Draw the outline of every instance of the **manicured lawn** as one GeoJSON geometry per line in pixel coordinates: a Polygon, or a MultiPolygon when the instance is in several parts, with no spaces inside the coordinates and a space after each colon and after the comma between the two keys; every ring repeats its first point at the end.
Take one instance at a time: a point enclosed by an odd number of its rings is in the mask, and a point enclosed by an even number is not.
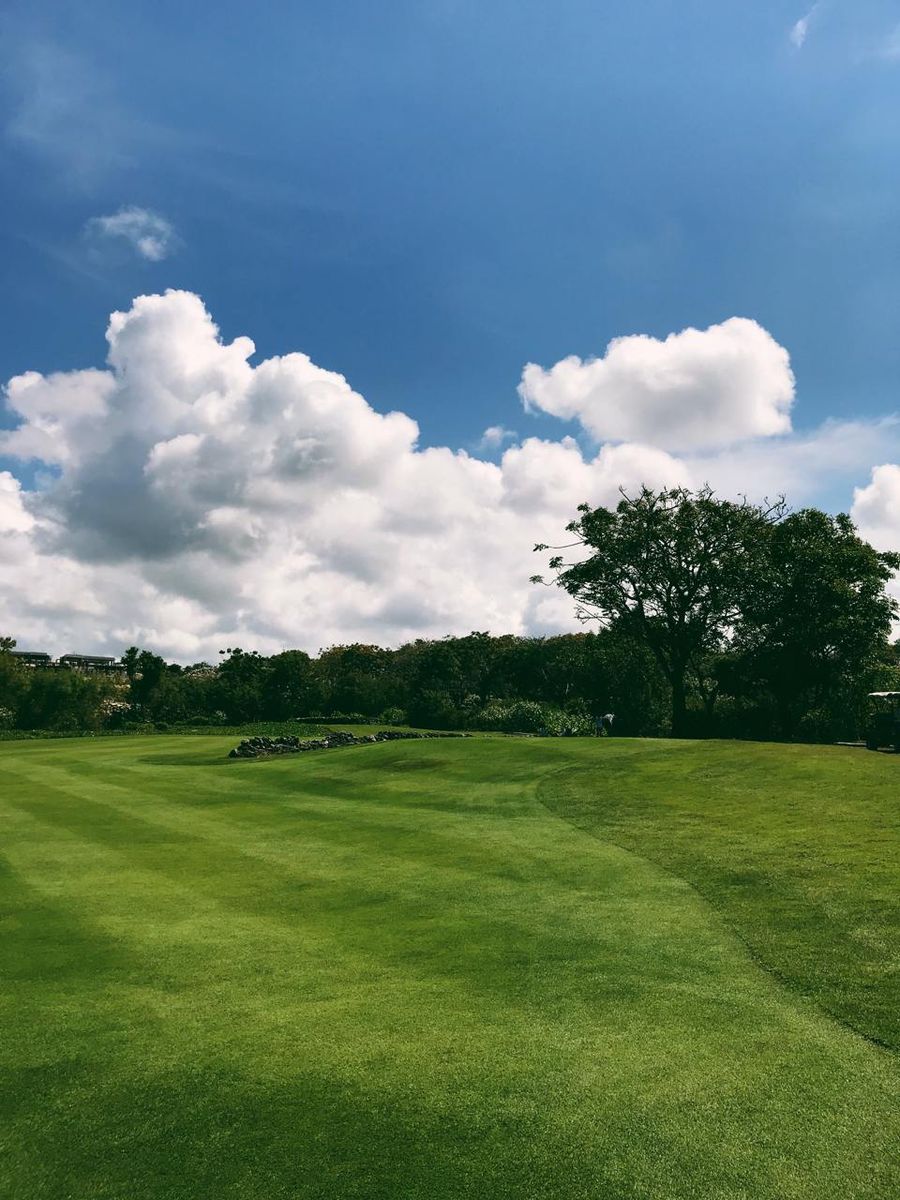
{"type": "Polygon", "coordinates": [[[540,792],[550,808],[595,836],[632,850],[686,879],[724,916],[758,960],[791,988],[874,1041],[900,1052],[900,757],[834,747],[780,746],[727,742],[675,743],[622,742],[601,776],[589,764],[542,783],[540,792]]]}
{"type": "Polygon", "coordinates": [[[704,743],[479,739],[388,744],[257,762],[227,761],[232,736],[23,742],[0,745],[2,1032],[0,1043],[0,1194],[13,1200],[230,1200],[511,1197],[527,1200],[883,1199],[900,1194],[900,1073],[897,1062],[900,759],[847,750],[704,743]]]}

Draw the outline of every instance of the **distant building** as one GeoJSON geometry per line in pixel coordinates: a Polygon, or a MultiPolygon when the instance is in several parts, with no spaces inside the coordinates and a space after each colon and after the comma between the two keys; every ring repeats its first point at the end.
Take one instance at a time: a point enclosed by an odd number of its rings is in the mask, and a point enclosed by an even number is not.
{"type": "Polygon", "coordinates": [[[125,664],[111,656],[67,654],[60,657],[58,661],[59,666],[83,673],[92,673],[96,672],[109,673],[119,673],[125,670],[125,664]]]}
{"type": "Polygon", "coordinates": [[[103,673],[117,674],[125,672],[125,664],[112,656],[67,654],[54,661],[49,653],[13,650],[8,652],[10,656],[23,665],[35,669],[66,669],[84,673],[103,673]]]}
{"type": "Polygon", "coordinates": [[[11,657],[15,659],[23,665],[34,668],[52,666],[52,661],[51,657],[48,653],[11,650],[9,653],[11,657]]]}

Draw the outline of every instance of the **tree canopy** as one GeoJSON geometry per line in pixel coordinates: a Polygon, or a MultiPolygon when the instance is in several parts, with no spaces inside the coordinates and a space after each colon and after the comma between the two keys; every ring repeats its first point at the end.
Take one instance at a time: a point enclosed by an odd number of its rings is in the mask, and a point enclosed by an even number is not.
{"type": "Polygon", "coordinates": [[[884,651],[897,605],[885,593],[885,584],[900,564],[899,555],[879,552],[861,540],[847,515],[832,517],[813,508],[789,515],[783,500],[763,504],[717,498],[710,488],[644,489],[632,497],[624,493],[616,508],[580,506],[579,516],[566,527],[576,539],[561,549],[576,552],[569,561],[560,553],[549,559],[554,582],[575,597],[578,616],[624,630],[650,650],[671,689],[671,730],[681,736],[688,730],[688,689],[692,679],[701,692],[711,670],[722,675],[722,654],[743,654],[745,670],[769,685],[785,734],[796,725],[798,703],[817,702],[851,664],[870,663],[884,651]]]}

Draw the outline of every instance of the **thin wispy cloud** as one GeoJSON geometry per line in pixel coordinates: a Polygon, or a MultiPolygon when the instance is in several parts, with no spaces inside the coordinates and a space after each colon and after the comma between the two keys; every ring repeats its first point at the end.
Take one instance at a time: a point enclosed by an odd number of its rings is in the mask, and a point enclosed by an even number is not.
{"type": "Polygon", "coordinates": [[[892,31],[884,40],[879,48],[878,57],[893,62],[900,62],[900,25],[897,25],[892,31]]]}
{"type": "Polygon", "coordinates": [[[130,108],[121,95],[121,88],[109,65],[80,50],[38,38],[14,35],[0,28],[0,100],[0,141],[19,153],[24,153],[66,181],[66,185],[88,194],[97,191],[109,178],[184,146],[184,131],[171,129],[130,108]]]}
{"type": "Polygon", "coordinates": [[[789,39],[793,46],[799,50],[804,46],[808,36],[811,24],[819,8],[819,4],[815,3],[804,16],[797,20],[790,30],[789,39]]]}
{"type": "Polygon", "coordinates": [[[122,208],[114,214],[92,218],[87,223],[86,232],[89,237],[100,240],[111,239],[122,240],[129,244],[138,256],[148,261],[157,262],[169,256],[175,249],[177,240],[173,226],[165,217],[148,209],[132,206],[122,208]]]}
{"type": "Polygon", "coordinates": [[[7,117],[3,125],[3,133],[10,142],[41,158],[63,172],[69,181],[89,191],[100,177],[129,164],[127,120],[119,109],[105,75],[77,54],[49,43],[25,43],[6,48],[11,59],[4,63],[4,75],[8,94],[7,117]]]}

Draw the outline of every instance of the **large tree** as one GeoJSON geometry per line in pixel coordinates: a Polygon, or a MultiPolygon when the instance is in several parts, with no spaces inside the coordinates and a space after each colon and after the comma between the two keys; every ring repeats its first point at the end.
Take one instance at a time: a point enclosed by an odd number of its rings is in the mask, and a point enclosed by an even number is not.
{"type": "MultiPolygon", "coordinates": [[[[674,737],[686,732],[687,682],[690,675],[700,673],[703,661],[726,643],[741,615],[748,594],[761,582],[770,527],[784,515],[783,503],[761,505],[718,499],[708,486],[695,491],[680,488],[655,491],[645,487],[633,497],[624,493],[616,508],[579,506],[580,516],[566,527],[576,538],[564,550],[576,550],[575,562],[556,554],[549,562],[555,581],[576,599],[578,616],[614,626],[648,646],[671,688],[671,726],[674,737]]],[[[542,576],[533,576],[534,582],[545,582],[542,576]]],[[[551,548],[545,545],[536,546],[538,552],[551,548]]]]}
{"type": "Polygon", "coordinates": [[[847,514],[830,515],[815,509],[804,509],[788,516],[771,530],[767,543],[766,568],[759,585],[747,597],[735,644],[747,682],[763,688],[771,698],[778,733],[783,737],[793,736],[804,714],[850,703],[874,667],[890,660],[889,637],[898,606],[884,588],[900,565],[900,554],[878,551],[860,537],[847,514]]]}

